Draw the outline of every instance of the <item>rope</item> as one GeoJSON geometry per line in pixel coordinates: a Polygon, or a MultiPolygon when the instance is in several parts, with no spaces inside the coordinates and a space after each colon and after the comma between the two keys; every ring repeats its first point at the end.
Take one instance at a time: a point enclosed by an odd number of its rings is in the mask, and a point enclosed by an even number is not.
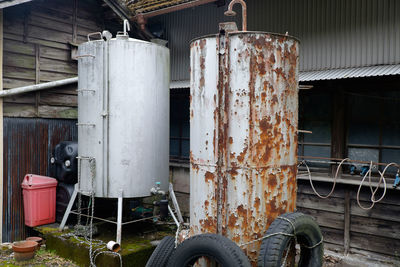
{"type": "Polygon", "coordinates": [[[281,267],[287,266],[286,265],[287,257],[288,257],[291,245],[292,245],[292,238],[289,243],[288,248],[286,251],[286,255],[285,256],[282,265],[281,263],[281,267]]]}
{"type": "Polygon", "coordinates": [[[323,196],[318,193],[315,188],[312,181],[311,174],[310,170],[307,164],[304,159],[298,166],[298,167],[302,165],[303,164],[306,166],[309,177],[310,184],[312,188],[312,189],[317,196],[323,199],[329,198],[333,193],[336,185],[337,179],[338,174],[340,169],[342,165],[345,161],[350,160],[349,158],[346,158],[342,160],[338,166],[335,174],[334,179],[333,185],[330,192],[327,195],[323,196]]]}
{"type": "Polygon", "coordinates": [[[277,232],[269,234],[257,239],[244,243],[240,244],[239,247],[247,246],[248,245],[265,239],[269,238],[273,236],[281,235],[285,236],[292,237],[295,239],[295,243],[298,243],[299,245],[308,249],[312,249],[318,246],[323,243],[323,236],[320,241],[315,244],[311,246],[307,246],[298,242],[297,239],[296,229],[294,224],[290,219],[283,217],[279,216],[275,219],[280,219],[289,222],[293,230],[293,234],[282,232],[277,232]]]}
{"type": "Polygon", "coordinates": [[[182,226],[181,228],[181,224],[180,223],[177,227],[177,230],[175,236],[175,248],[177,248],[178,244],[179,233],[180,233],[182,226]]]}
{"type": "Polygon", "coordinates": [[[391,166],[395,166],[399,167],[399,165],[395,163],[391,163],[386,166],[382,172],[378,171],[380,175],[380,178],[378,183],[374,190],[372,187],[371,180],[372,167],[372,163],[371,161],[370,168],[363,178],[357,192],[357,202],[360,208],[364,210],[369,210],[373,208],[375,204],[379,202],[383,199],[386,194],[387,188],[387,184],[384,175],[389,167],[391,166]],[[361,205],[359,196],[360,194],[361,188],[367,176],[368,176],[369,183],[369,187],[371,191],[371,197],[370,199],[372,203],[369,207],[365,207],[361,205]],[[375,200],[375,196],[382,182],[384,183],[384,192],[383,192],[381,197],[377,200],[375,200]]]}
{"type": "MultiPolygon", "coordinates": [[[[368,170],[361,181],[357,191],[357,203],[361,209],[365,210],[369,210],[373,208],[375,204],[383,200],[384,196],[386,195],[387,187],[386,179],[384,176],[387,170],[391,166],[395,166],[400,168],[398,164],[393,162],[386,165],[382,172],[378,171],[380,178],[375,188],[373,188],[371,175],[372,173],[372,169],[376,168],[371,160],[368,170]],[[368,183],[371,193],[370,199],[372,204],[368,207],[362,206],[360,202],[360,194],[363,184],[368,176],[368,183]],[[384,187],[384,191],[381,196],[377,201],[375,198],[376,194],[380,187],[382,183],[384,184],[383,189],[384,187]]],[[[306,167],[309,178],[310,184],[313,191],[319,198],[325,199],[329,197],[333,194],[336,184],[339,171],[341,167],[345,161],[350,161],[350,158],[345,158],[339,164],[333,179],[333,185],[330,192],[324,196],[320,195],[316,190],[313,183],[310,170],[305,160],[301,161],[298,166],[304,165],[306,167]]]]}

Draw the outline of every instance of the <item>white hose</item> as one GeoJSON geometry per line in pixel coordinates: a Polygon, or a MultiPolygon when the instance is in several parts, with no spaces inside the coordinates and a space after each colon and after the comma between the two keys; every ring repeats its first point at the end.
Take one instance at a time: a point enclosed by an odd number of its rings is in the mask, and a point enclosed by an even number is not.
{"type": "MultiPolygon", "coordinates": [[[[369,167],[369,168],[369,169],[363,177],[359,186],[357,193],[357,202],[360,208],[364,210],[368,210],[372,209],[375,204],[383,200],[386,194],[387,189],[387,185],[386,180],[384,176],[387,170],[391,166],[395,166],[400,169],[400,167],[398,164],[393,162],[386,165],[383,171],[381,173],[378,169],[378,173],[380,174],[380,178],[374,190],[371,177],[373,166],[372,160],[369,167]],[[361,205],[360,200],[360,195],[361,189],[368,175],[368,179],[369,187],[371,191],[371,203],[372,203],[369,207],[365,207],[361,205]],[[384,190],[380,198],[376,200],[375,196],[383,181],[384,187],[383,185],[384,190]]],[[[350,161],[350,158],[344,158],[339,164],[333,179],[333,185],[331,191],[327,195],[323,196],[319,194],[316,190],[312,181],[311,172],[305,160],[303,160],[298,166],[304,165],[306,167],[308,174],[311,187],[314,193],[320,198],[325,199],[329,197],[333,194],[336,184],[339,171],[342,165],[346,161],[350,161]]]]}
{"type": "Polygon", "coordinates": [[[370,167],[368,171],[364,176],[358,189],[357,194],[357,202],[360,208],[364,210],[368,210],[372,209],[374,205],[382,200],[386,194],[387,188],[387,184],[384,175],[389,167],[393,165],[399,167],[399,165],[393,162],[387,165],[384,169],[382,173],[379,170],[380,177],[379,181],[375,189],[372,188],[371,179],[372,167],[372,163],[371,161],[370,167]],[[369,179],[369,185],[371,192],[371,200],[372,204],[368,207],[365,207],[361,205],[359,196],[360,194],[361,189],[367,175],[368,175],[369,179]],[[377,192],[382,182],[383,180],[384,186],[384,192],[383,192],[381,197],[377,200],[375,200],[375,195],[377,192]]]}
{"type": "Polygon", "coordinates": [[[310,169],[309,168],[305,161],[302,161],[299,165],[298,167],[302,165],[303,164],[306,166],[309,177],[310,184],[312,188],[312,189],[317,196],[323,199],[325,199],[331,196],[334,191],[336,184],[338,174],[341,167],[343,163],[347,160],[349,160],[349,158],[346,158],[342,160],[338,166],[336,173],[333,180],[333,185],[330,192],[325,196],[320,195],[316,190],[314,186],[312,181],[310,169]]]}

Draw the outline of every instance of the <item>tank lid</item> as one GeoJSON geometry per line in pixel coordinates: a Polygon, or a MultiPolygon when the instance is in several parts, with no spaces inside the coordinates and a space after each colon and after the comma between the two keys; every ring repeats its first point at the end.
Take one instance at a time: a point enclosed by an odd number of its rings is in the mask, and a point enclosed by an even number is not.
{"type": "Polygon", "coordinates": [[[51,187],[55,187],[57,184],[57,180],[53,178],[45,176],[43,176],[32,174],[28,174],[26,175],[25,175],[24,179],[21,185],[22,188],[27,189],[46,188],[51,187]]]}
{"type": "Polygon", "coordinates": [[[116,36],[116,39],[119,40],[127,40],[129,39],[129,35],[127,34],[123,34],[125,33],[118,32],[116,36]]]}
{"type": "MultiPolygon", "coordinates": [[[[285,37],[289,39],[292,39],[300,43],[300,40],[297,38],[293,36],[286,34],[276,33],[272,32],[252,31],[234,31],[230,32],[224,33],[229,36],[240,35],[252,35],[256,34],[261,35],[267,35],[279,37],[285,37]]],[[[219,34],[210,34],[202,36],[193,39],[190,41],[190,45],[191,44],[196,41],[203,39],[214,38],[216,38],[221,35],[219,34]]]]}

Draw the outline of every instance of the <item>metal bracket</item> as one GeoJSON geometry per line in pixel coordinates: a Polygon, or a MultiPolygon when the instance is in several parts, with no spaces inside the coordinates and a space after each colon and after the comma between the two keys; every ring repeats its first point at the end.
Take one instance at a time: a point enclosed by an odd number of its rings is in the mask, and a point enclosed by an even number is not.
{"type": "Polygon", "coordinates": [[[178,203],[174,192],[172,183],[170,183],[169,186],[169,193],[173,203],[175,210],[176,211],[179,222],[183,224],[184,222],[180,209],[179,205],[178,203]]]}
{"type": "Polygon", "coordinates": [[[77,126],[82,126],[95,127],[95,124],[91,123],[76,123],[77,126]]]}
{"type": "Polygon", "coordinates": [[[92,55],[86,54],[88,55],[79,55],[75,57],[75,59],[86,58],[86,57],[95,58],[95,57],[96,56],[92,55]]]}
{"type": "Polygon", "coordinates": [[[103,39],[103,36],[101,32],[95,32],[93,33],[89,33],[87,36],[87,37],[89,43],[91,41],[90,37],[95,35],[99,35],[101,40],[103,39]]]}
{"type": "Polygon", "coordinates": [[[91,89],[77,89],[79,90],[75,90],[79,93],[89,92],[94,94],[96,91],[97,90],[91,89]]]}

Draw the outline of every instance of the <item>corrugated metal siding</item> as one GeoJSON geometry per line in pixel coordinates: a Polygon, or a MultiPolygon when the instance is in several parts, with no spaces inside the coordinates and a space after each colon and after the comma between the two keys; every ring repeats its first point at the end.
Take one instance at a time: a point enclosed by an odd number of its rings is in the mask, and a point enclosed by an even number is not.
{"type": "Polygon", "coordinates": [[[77,140],[77,129],[75,120],[36,119],[20,118],[4,118],[4,140],[3,201],[3,226],[2,233],[4,242],[24,239],[26,234],[24,222],[23,209],[22,192],[20,185],[25,174],[30,173],[45,175],[49,175],[49,156],[55,145],[61,141],[68,140],[77,140]]]}
{"type": "Polygon", "coordinates": [[[299,81],[304,82],[304,81],[327,80],[350,78],[377,76],[400,75],[400,65],[382,65],[380,66],[373,66],[357,68],[335,69],[329,70],[311,71],[305,72],[301,72],[299,76],[299,81]]]}
{"type": "Polygon", "coordinates": [[[15,5],[21,4],[23,3],[33,1],[31,0],[1,0],[0,3],[0,8],[4,8],[9,7],[15,5]]]}
{"type": "Polygon", "coordinates": [[[175,12],[154,18],[150,23],[157,22],[161,22],[165,27],[167,39],[169,40],[168,47],[170,48],[171,56],[171,78],[173,81],[182,80],[189,80],[189,45],[191,40],[197,37],[218,32],[218,26],[219,22],[228,21],[232,19],[223,15],[225,8],[223,7],[217,8],[215,4],[207,4],[197,7],[175,12]]]}
{"type": "MultiPolygon", "coordinates": [[[[284,33],[288,31],[290,35],[296,36],[301,40],[300,63],[300,70],[305,71],[344,68],[400,63],[400,1],[392,0],[270,0],[248,0],[248,30],[254,30],[284,33]]],[[[172,80],[189,80],[189,43],[191,39],[207,34],[216,33],[218,29],[218,22],[227,20],[223,17],[224,7],[218,8],[212,3],[204,6],[172,13],[153,19],[164,23],[166,30],[166,34],[171,50],[172,80]]],[[[240,9],[237,5],[235,9],[240,13],[240,9]]]]}

